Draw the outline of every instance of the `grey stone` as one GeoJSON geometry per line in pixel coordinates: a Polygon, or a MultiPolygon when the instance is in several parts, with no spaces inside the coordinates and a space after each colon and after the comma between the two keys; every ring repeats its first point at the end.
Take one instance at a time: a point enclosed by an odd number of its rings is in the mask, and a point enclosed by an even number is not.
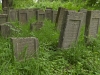
{"type": "Polygon", "coordinates": [[[28,10],[26,9],[22,9],[20,10],[19,11],[19,17],[18,15],[19,19],[18,17],[20,23],[24,24],[28,22],[29,18],[28,17],[28,10]]]}
{"type": "Polygon", "coordinates": [[[6,37],[8,37],[10,34],[11,33],[10,26],[9,26],[5,23],[4,23],[0,25],[0,32],[1,36],[6,37]]]}
{"type": "Polygon", "coordinates": [[[95,10],[93,11],[88,11],[87,13],[86,20],[85,33],[85,42],[88,43],[89,42],[89,38],[92,37],[92,38],[96,38],[98,33],[98,28],[100,24],[100,11],[99,10],[95,10]]]}
{"type": "Polygon", "coordinates": [[[61,32],[61,27],[64,16],[64,14],[67,9],[60,7],[58,9],[56,20],[55,27],[56,25],[57,30],[60,30],[61,32]]]}
{"type": "Polygon", "coordinates": [[[37,10],[37,16],[36,14],[37,17],[36,18],[38,22],[43,22],[45,18],[45,11],[43,10],[37,10]]]}
{"type": "Polygon", "coordinates": [[[87,9],[83,9],[79,10],[79,12],[83,12],[84,15],[82,25],[85,25],[86,23],[86,19],[87,9]]]}
{"type": "Polygon", "coordinates": [[[76,43],[78,38],[80,29],[82,22],[83,13],[71,11],[65,11],[64,18],[63,19],[63,23],[60,35],[59,43],[58,47],[59,45],[59,48],[68,49],[72,44],[76,43]]]}
{"type": "Polygon", "coordinates": [[[51,20],[52,20],[52,8],[47,8],[45,11],[46,15],[46,19],[51,20]]]}
{"type": "Polygon", "coordinates": [[[56,23],[54,22],[56,22],[57,12],[59,11],[53,10],[52,13],[52,22],[56,23]]]}
{"type": "MultiPolygon", "coordinates": [[[[12,37],[11,40],[12,49],[12,53],[13,55],[11,56],[15,56],[15,59],[19,61],[23,61],[25,59],[29,59],[35,56],[37,52],[38,48],[39,43],[38,45],[38,39],[34,37],[20,37],[18,38],[14,37],[16,38],[12,37]]],[[[13,58],[14,60],[14,57],[13,58]]]]}
{"type": "Polygon", "coordinates": [[[38,30],[42,28],[43,24],[43,22],[36,22],[31,24],[30,25],[30,29],[31,31],[36,30],[38,30]]]}
{"type": "Polygon", "coordinates": [[[8,15],[6,14],[0,14],[0,24],[4,23],[8,21],[8,15]]]}
{"type": "Polygon", "coordinates": [[[14,10],[9,10],[9,14],[8,15],[9,21],[18,21],[18,10],[16,10],[12,9],[14,10]]]}

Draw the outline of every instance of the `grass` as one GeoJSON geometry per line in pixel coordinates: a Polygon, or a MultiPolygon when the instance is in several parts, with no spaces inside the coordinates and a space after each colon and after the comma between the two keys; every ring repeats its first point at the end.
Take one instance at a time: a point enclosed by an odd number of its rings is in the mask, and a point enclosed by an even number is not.
{"type": "Polygon", "coordinates": [[[67,50],[63,50],[57,49],[57,47],[59,36],[59,31],[56,30],[55,27],[54,23],[51,23],[51,21],[45,20],[44,23],[44,27],[37,31],[30,32],[29,28],[29,24],[21,26],[16,23],[14,23],[18,25],[14,25],[20,30],[19,34],[17,33],[12,36],[19,37],[27,37],[31,36],[36,37],[39,39],[39,49],[38,56],[35,58],[29,59],[31,60],[21,62],[15,61],[13,65],[11,59],[10,39],[8,38],[0,37],[0,58],[1,56],[0,63],[0,75],[99,75],[100,73],[99,69],[100,63],[100,50],[99,52],[100,46],[99,46],[100,44],[99,35],[98,38],[93,40],[94,41],[91,46],[85,46],[84,41],[84,36],[83,38],[84,30],[84,26],[82,27],[81,32],[78,43],[74,46],[71,48],[67,50]]]}

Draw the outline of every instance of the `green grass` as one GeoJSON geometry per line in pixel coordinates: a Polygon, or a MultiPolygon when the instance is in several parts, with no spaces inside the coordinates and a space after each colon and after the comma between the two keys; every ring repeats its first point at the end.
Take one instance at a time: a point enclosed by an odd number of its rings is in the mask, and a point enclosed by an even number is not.
{"type": "Polygon", "coordinates": [[[31,60],[21,62],[15,61],[13,65],[13,62],[11,60],[11,51],[10,47],[11,47],[10,43],[10,39],[8,38],[6,39],[2,37],[0,37],[0,71],[0,75],[99,75],[100,73],[100,54],[99,48],[100,50],[100,44],[99,35],[97,39],[93,39],[94,43],[93,41],[92,45],[86,47],[84,43],[84,36],[83,38],[84,30],[84,26],[82,27],[80,35],[79,40],[75,46],[73,44],[73,47],[67,50],[63,50],[57,49],[57,47],[59,36],[59,31],[56,30],[55,27],[54,23],[49,22],[51,21],[45,20],[44,23],[44,27],[37,31],[30,32],[29,27],[29,23],[25,25],[21,26],[20,23],[18,26],[18,23],[15,23],[18,30],[20,30],[21,31],[15,34],[12,33],[13,36],[16,37],[29,37],[31,36],[36,37],[40,40],[39,41],[40,46],[39,44],[38,56],[35,58],[29,59],[31,60]]]}

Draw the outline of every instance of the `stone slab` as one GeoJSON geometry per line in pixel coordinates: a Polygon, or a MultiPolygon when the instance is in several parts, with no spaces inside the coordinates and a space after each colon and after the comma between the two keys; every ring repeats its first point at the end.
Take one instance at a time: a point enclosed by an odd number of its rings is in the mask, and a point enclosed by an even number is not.
{"type": "Polygon", "coordinates": [[[28,10],[26,9],[22,9],[20,10],[19,10],[18,14],[18,18],[19,22],[24,24],[28,22],[29,18],[28,17],[28,10]]]}
{"type": "Polygon", "coordinates": [[[1,36],[6,37],[8,37],[9,36],[11,32],[10,27],[7,23],[4,23],[0,25],[0,32],[1,36]]]}
{"type": "Polygon", "coordinates": [[[71,11],[65,11],[63,22],[63,23],[60,35],[59,43],[58,47],[59,45],[59,48],[68,49],[70,47],[71,47],[72,44],[76,43],[79,35],[80,29],[82,22],[83,13],[71,11]]]}
{"type": "Polygon", "coordinates": [[[85,33],[85,42],[87,43],[89,40],[89,38],[92,38],[90,37],[95,38],[96,38],[98,33],[98,29],[100,24],[100,11],[99,10],[96,10],[92,11],[88,11],[87,13],[86,20],[85,33]]]}
{"type": "Polygon", "coordinates": [[[38,30],[42,28],[43,26],[43,22],[36,22],[31,24],[30,25],[30,29],[31,31],[36,30],[38,30]]]}
{"type": "Polygon", "coordinates": [[[56,23],[54,22],[56,22],[57,12],[59,11],[53,10],[52,13],[52,22],[56,23]]]}
{"type": "Polygon", "coordinates": [[[38,22],[43,22],[45,19],[45,11],[43,10],[37,10],[37,16],[36,14],[37,17],[36,18],[38,22]]]}
{"type": "Polygon", "coordinates": [[[9,21],[15,21],[13,22],[18,21],[18,10],[9,10],[9,16],[8,14],[9,21]]]}
{"type": "Polygon", "coordinates": [[[46,15],[46,19],[51,20],[52,20],[52,9],[51,8],[47,8],[45,11],[46,15]]]}
{"type": "Polygon", "coordinates": [[[86,19],[87,9],[82,9],[78,11],[81,12],[84,14],[82,25],[85,25],[86,23],[86,19]]]}
{"type": "Polygon", "coordinates": [[[8,21],[8,15],[6,14],[0,14],[0,24],[4,23],[8,21]]]}
{"type": "Polygon", "coordinates": [[[64,16],[65,12],[67,9],[60,7],[58,9],[56,20],[55,27],[56,25],[57,30],[60,30],[61,32],[61,27],[64,16]]]}
{"type": "MultiPolygon", "coordinates": [[[[35,56],[37,52],[38,48],[39,43],[38,45],[38,39],[34,37],[23,37],[15,38],[17,37],[12,37],[11,40],[12,49],[12,53],[15,57],[15,59],[19,61],[23,61],[25,59],[29,59],[35,56]]],[[[14,59],[14,58],[13,57],[13,59],[14,59]]]]}

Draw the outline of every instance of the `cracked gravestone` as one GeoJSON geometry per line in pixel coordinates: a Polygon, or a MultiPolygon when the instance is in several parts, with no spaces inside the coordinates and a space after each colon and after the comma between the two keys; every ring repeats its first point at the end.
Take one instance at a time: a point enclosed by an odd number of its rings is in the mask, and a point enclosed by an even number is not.
{"type": "Polygon", "coordinates": [[[29,59],[35,56],[37,52],[38,48],[39,43],[38,45],[38,39],[34,37],[17,37],[19,38],[15,37],[11,37],[12,53],[12,57],[13,61],[15,56],[15,59],[19,61],[23,61],[25,59],[29,59]]]}
{"type": "Polygon", "coordinates": [[[58,46],[60,47],[58,48],[69,49],[67,48],[71,47],[72,44],[76,43],[78,38],[80,29],[82,22],[83,13],[71,11],[65,11],[63,22],[63,23],[60,35],[59,44],[58,46]]]}
{"type": "Polygon", "coordinates": [[[92,38],[90,37],[95,38],[96,38],[98,33],[98,29],[100,24],[100,11],[99,10],[96,10],[92,11],[88,11],[87,13],[86,20],[85,33],[85,43],[88,43],[89,42],[89,38],[92,38]]]}

